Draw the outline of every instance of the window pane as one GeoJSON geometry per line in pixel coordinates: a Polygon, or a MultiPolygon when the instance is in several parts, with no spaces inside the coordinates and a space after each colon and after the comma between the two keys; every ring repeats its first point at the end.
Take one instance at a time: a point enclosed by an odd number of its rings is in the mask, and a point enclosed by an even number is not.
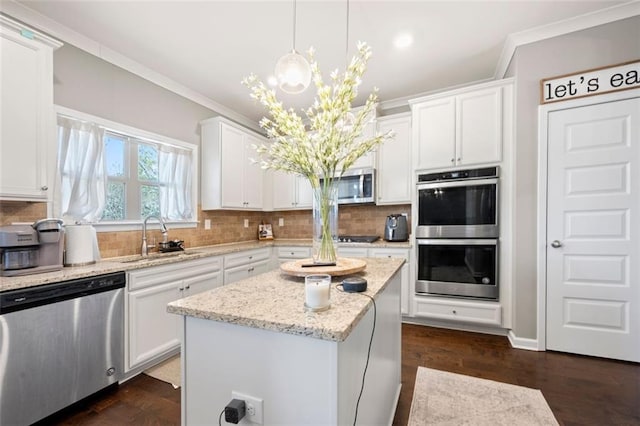
{"type": "Polygon", "coordinates": [[[103,213],[102,220],[125,220],[125,184],[117,182],[107,182],[107,193],[105,209],[103,213]]]}
{"type": "Polygon", "coordinates": [[[105,134],[105,157],[107,176],[122,177],[125,175],[125,141],[117,136],[109,134],[105,134]]]}
{"type": "Polygon", "coordinates": [[[140,180],[158,182],[158,152],[155,146],[142,144],[138,144],[138,179],[140,180]]]}
{"type": "Polygon", "coordinates": [[[142,219],[150,215],[154,215],[159,216],[160,212],[159,203],[159,187],[146,185],[141,185],[141,213],[142,219]]]}

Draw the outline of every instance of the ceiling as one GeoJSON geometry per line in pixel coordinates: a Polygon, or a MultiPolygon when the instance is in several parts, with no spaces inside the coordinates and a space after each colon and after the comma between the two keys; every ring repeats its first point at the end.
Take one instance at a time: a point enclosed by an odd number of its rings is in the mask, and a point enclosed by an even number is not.
{"type": "MultiPolygon", "coordinates": [[[[508,34],[517,33],[624,3],[620,1],[411,1],[337,0],[315,1],[297,0],[296,49],[303,52],[313,45],[320,68],[327,78],[330,71],[344,68],[349,37],[349,58],[353,55],[357,40],[366,41],[374,51],[354,106],[360,105],[373,87],[378,87],[380,101],[389,102],[472,82],[494,78],[508,34]],[[401,51],[393,46],[393,40],[401,32],[411,33],[414,40],[411,46],[401,51]]],[[[250,98],[248,89],[240,84],[242,78],[253,72],[265,81],[272,73],[277,59],[292,48],[293,36],[293,1],[209,1],[21,0],[14,1],[33,10],[179,84],[255,122],[263,115],[263,109],[250,98]]],[[[287,107],[302,108],[310,105],[315,93],[311,86],[305,93],[298,95],[277,94],[287,107]]]]}

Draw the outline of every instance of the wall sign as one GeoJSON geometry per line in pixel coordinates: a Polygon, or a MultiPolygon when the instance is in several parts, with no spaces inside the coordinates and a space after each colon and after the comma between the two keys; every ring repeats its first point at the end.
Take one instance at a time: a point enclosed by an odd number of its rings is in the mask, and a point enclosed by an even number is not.
{"type": "Polygon", "coordinates": [[[636,60],[630,62],[599,68],[588,70],[573,74],[559,76],[541,80],[541,94],[540,103],[543,104],[561,101],[595,95],[636,88],[640,88],[640,60],[636,60]]]}

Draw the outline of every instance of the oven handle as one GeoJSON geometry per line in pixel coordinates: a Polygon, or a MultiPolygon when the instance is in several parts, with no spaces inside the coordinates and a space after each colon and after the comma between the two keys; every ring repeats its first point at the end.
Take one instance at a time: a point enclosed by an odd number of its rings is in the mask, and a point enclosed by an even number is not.
{"type": "Polygon", "coordinates": [[[421,239],[417,238],[416,241],[418,245],[489,245],[498,246],[498,239],[421,239]]]}
{"type": "Polygon", "coordinates": [[[452,187],[480,186],[483,185],[497,184],[500,180],[497,178],[493,178],[491,179],[481,179],[469,180],[450,182],[439,182],[429,183],[419,182],[417,185],[418,190],[423,189],[445,188],[452,187]]]}

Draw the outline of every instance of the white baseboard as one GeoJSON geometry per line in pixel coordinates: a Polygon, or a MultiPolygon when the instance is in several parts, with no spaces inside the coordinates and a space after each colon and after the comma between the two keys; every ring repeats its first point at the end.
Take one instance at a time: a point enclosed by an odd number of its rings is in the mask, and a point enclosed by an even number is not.
{"type": "Polygon", "coordinates": [[[535,351],[539,351],[537,339],[521,338],[516,336],[513,332],[513,330],[509,330],[507,334],[510,343],[513,348],[529,350],[535,351]]]}
{"type": "Polygon", "coordinates": [[[419,325],[463,331],[473,332],[487,334],[506,336],[508,330],[495,326],[488,326],[480,324],[476,324],[450,321],[444,321],[427,318],[411,317],[406,316],[402,318],[402,322],[410,324],[419,325]]]}

